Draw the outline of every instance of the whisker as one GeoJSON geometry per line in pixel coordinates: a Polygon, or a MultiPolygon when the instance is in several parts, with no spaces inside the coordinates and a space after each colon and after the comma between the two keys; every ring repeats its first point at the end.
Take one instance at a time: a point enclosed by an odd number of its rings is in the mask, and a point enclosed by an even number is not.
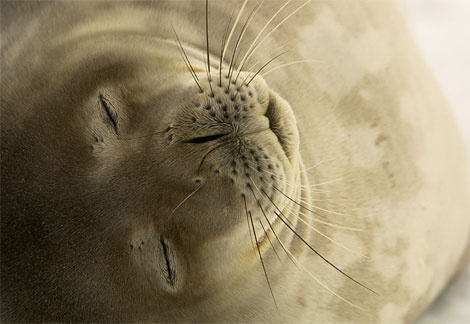
{"type": "MultiPolygon", "coordinates": [[[[325,284],[312,273],[298,261],[292,253],[286,248],[286,250],[288,254],[294,261],[297,266],[298,267],[302,268],[303,272],[304,271],[321,286],[329,292],[338,298],[350,305],[354,307],[363,311],[365,311],[365,309],[353,303],[335,292],[325,284]]],[[[279,243],[283,246],[282,242],[279,243]]]]}
{"type": "Polygon", "coordinates": [[[323,158],[322,160],[321,160],[317,163],[310,167],[304,169],[303,171],[307,172],[308,171],[316,168],[324,162],[323,158]]]}
{"type": "Polygon", "coordinates": [[[182,205],[191,197],[203,186],[200,186],[192,192],[177,205],[170,214],[168,218],[168,221],[171,218],[178,208],[182,205]]]}
{"type": "MultiPolygon", "coordinates": [[[[354,231],[365,231],[362,229],[355,228],[343,226],[336,224],[324,221],[312,216],[310,216],[304,213],[299,210],[298,212],[309,219],[310,219],[316,222],[323,224],[327,226],[334,227],[340,229],[354,231]]],[[[300,206],[311,212],[313,215],[322,216],[314,212],[307,209],[302,205],[298,205],[300,206]]],[[[253,167],[248,165],[248,167],[257,172],[261,174],[263,173],[257,170],[257,169],[253,167]]],[[[254,182],[253,185],[259,190],[255,184],[254,182]]],[[[309,186],[301,186],[306,188],[309,186]]],[[[267,171],[263,171],[268,173],[270,173],[267,171]]],[[[251,178],[249,179],[253,182],[251,178]]],[[[289,208],[287,206],[284,208],[289,208]]],[[[285,183],[289,184],[288,182],[285,183]]],[[[303,202],[303,200],[300,201],[303,202]]],[[[291,209],[291,210],[295,210],[293,209],[291,209]]],[[[322,200],[317,200],[320,201],[322,200]]]]}
{"type": "Polygon", "coordinates": [[[198,81],[199,80],[189,59],[186,54],[177,34],[175,29],[173,25],[171,25],[172,28],[176,38],[177,43],[179,44],[180,54],[182,57],[189,71],[195,82],[199,88],[202,94],[203,90],[198,81]]]}
{"type": "MultiPolygon", "coordinates": [[[[311,198],[311,201],[316,202],[326,202],[331,201],[336,199],[336,197],[330,197],[328,198],[321,198],[323,199],[317,198],[311,198]]],[[[340,198],[344,199],[346,197],[337,197],[340,198]]]]}
{"type": "MultiPolygon", "coordinates": [[[[254,198],[258,205],[263,215],[271,230],[275,236],[279,243],[281,243],[281,242],[278,236],[268,218],[258,199],[250,185],[248,185],[248,187],[252,193],[254,198]]],[[[249,178],[250,180],[258,191],[259,191],[255,184],[251,178],[249,178]]],[[[285,253],[289,256],[289,254],[285,253]]],[[[261,192],[260,193],[261,195],[261,192]]]]}
{"type": "Polygon", "coordinates": [[[205,12],[206,24],[206,44],[207,64],[207,71],[208,81],[212,96],[214,96],[214,94],[211,83],[211,74],[210,67],[211,69],[210,62],[210,56],[209,43],[209,39],[208,12],[208,0],[206,0],[206,4],[205,8],[206,8],[205,12]]]}
{"type": "Polygon", "coordinates": [[[212,148],[207,152],[205,153],[201,159],[201,161],[197,170],[198,171],[200,170],[203,164],[203,163],[208,155],[217,149],[227,144],[228,143],[222,143],[212,148]]]}
{"type": "MultiPolygon", "coordinates": [[[[307,189],[311,189],[312,191],[319,192],[331,192],[329,191],[318,189],[312,188],[311,185],[304,185],[294,184],[286,180],[282,181],[282,182],[288,185],[299,187],[307,189]]],[[[249,167],[255,171],[261,174],[265,173],[278,177],[278,174],[271,172],[267,170],[260,171],[255,168],[251,167],[253,166],[247,166],[249,167]]],[[[280,179],[277,180],[281,181],[280,179]]],[[[261,160],[263,159],[258,159],[261,160]]]]}
{"type": "Polygon", "coordinates": [[[177,42],[177,45],[179,45],[180,50],[184,57],[183,59],[187,65],[191,73],[195,75],[194,76],[199,82],[199,79],[196,74],[194,69],[181,43],[178,35],[173,25],[171,24],[172,29],[177,42]]]}
{"type": "Polygon", "coordinates": [[[283,9],[285,7],[293,0],[288,0],[268,21],[263,27],[258,34],[249,47],[241,61],[239,66],[238,67],[238,71],[241,71],[244,65],[248,59],[247,60],[247,56],[249,55],[251,49],[252,49],[256,42],[262,34],[267,27],[271,22],[283,9]]]}
{"type": "MultiPolygon", "coordinates": [[[[241,84],[243,85],[252,74],[255,73],[254,70],[252,72],[252,68],[253,69],[260,64],[260,62],[257,62],[254,64],[248,69],[246,70],[250,73],[247,73],[247,75],[244,80],[243,80],[241,84]]],[[[239,72],[240,74],[240,71],[239,72]]],[[[238,78],[238,75],[237,76],[238,78]]]]}
{"type": "MultiPolygon", "coordinates": [[[[255,73],[252,69],[261,63],[259,61],[254,64],[248,69],[246,70],[249,72],[241,84],[246,84],[246,80],[250,77],[251,77],[253,73],[255,73]]],[[[281,46],[273,51],[272,50],[272,54],[273,54],[278,51],[285,47],[286,46],[285,44],[281,46]]],[[[240,74],[242,70],[238,70],[237,80],[240,74]]],[[[289,51],[285,51],[285,52],[280,54],[279,56],[284,54],[288,52],[289,51]]]]}
{"type": "Polygon", "coordinates": [[[286,51],[277,55],[271,59],[260,68],[250,80],[247,84],[246,82],[246,86],[250,86],[249,85],[258,74],[269,64],[276,59],[282,55],[287,53],[289,51],[286,51]]]}
{"type": "MultiPolygon", "coordinates": [[[[306,269],[293,255],[285,246],[279,238],[278,239],[281,246],[297,268],[301,267],[305,271],[316,281],[323,287],[331,293],[347,303],[359,309],[364,310],[364,309],[358,306],[331,290],[328,286],[324,284],[317,278],[306,269]]],[[[344,273],[339,269],[335,267],[332,263],[327,260],[314,249],[294,230],[277,214],[275,213],[276,216],[300,239],[312,250],[324,260],[329,264],[345,275],[350,279],[356,281],[344,273]]],[[[263,214],[271,228],[272,229],[271,223],[269,221],[256,196],[250,186],[249,188],[254,196],[263,213],[263,214]]],[[[274,206],[282,213],[279,209],[264,191],[265,190],[261,189],[274,206]]],[[[358,282],[357,283],[365,288],[371,290],[364,286],[358,282]]],[[[371,291],[375,293],[372,289],[371,291]]]]}
{"type": "Polygon", "coordinates": [[[209,82],[211,79],[210,64],[209,45],[209,35],[208,16],[208,0],[206,0],[205,12],[206,24],[206,48],[207,58],[207,62],[209,77],[209,82]]]}
{"type": "Polygon", "coordinates": [[[273,68],[262,74],[263,78],[264,77],[268,74],[281,68],[292,65],[302,63],[324,63],[324,62],[316,60],[299,60],[301,61],[296,61],[288,63],[283,64],[273,68]]]}
{"type": "Polygon", "coordinates": [[[233,17],[234,11],[232,11],[232,13],[223,34],[220,52],[219,73],[219,83],[220,87],[222,84],[222,80],[221,82],[222,76],[222,53],[224,49],[227,40],[226,38],[228,35],[228,30],[233,17]]]}
{"type": "MultiPolygon", "coordinates": [[[[259,4],[253,11],[250,15],[248,19],[247,18],[246,26],[244,26],[240,39],[240,42],[243,37],[246,31],[249,24],[255,16],[257,12],[260,8],[264,2],[264,0],[261,0],[261,2],[259,4]]],[[[232,76],[235,69],[236,63],[238,62],[238,58],[241,53],[241,50],[239,50],[237,54],[237,56],[233,64],[231,74],[232,76]]],[[[237,82],[240,72],[239,70],[237,76],[235,79],[235,83],[237,82]]]]}
{"type": "MultiPolygon", "coordinates": [[[[246,70],[247,72],[251,71],[254,72],[254,68],[261,63],[258,61],[252,65],[247,69],[246,70]]],[[[271,54],[273,54],[288,46],[285,44],[284,44],[279,47],[271,52],[271,54]]],[[[242,70],[240,70],[242,69],[238,70],[238,74],[240,74],[242,70]]],[[[246,82],[246,79],[245,80],[246,82]]]]}
{"type": "Polygon", "coordinates": [[[198,78],[194,71],[193,71],[191,66],[189,64],[191,63],[188,63],[185,59],[183,55],[185,53],[180,51],[182,50],[180,48],[179,50],[180,54],[182,57],[185,64],[188,69],[188,70],[198,86],[201,91],[202,92],[203,92],[202,87],[201,89],[200,85],[198,81],[198,78]]]}
{"type": "MultiPolygon", "coordinates": [[[[256,72],[251,72],[249,73],[248,73],[244,80],[243,80],[241,84],[243,85],[244,83],[246,86],[246,82],[249,77],[251,77],[252,74],[256,72]]],[[[256,66],[258,64],[257,62],[256,66]]]]}
{"type": "Polygon", "coordinates": [[[248,0],[245,0],[243,3],[241,8],[237,16],[233,26],[228,37],[222,53],[222,57],[221,59],[223,62],[223,58],[224,60],[226,50],[229,44],[233,33],[237,25],[243,11],[246,5],[248,0]]]}
{"type": "MultiPolygon", "coordinates": [[[[309,186],[309,190],[314,192],[323,193],[332,193],[336,191],[334,191],[321,189],[315,188],[310,188],[309,186]]],[[[306,186],[302,186],[302,188],[306,188],[306,186]]]]}
{"type": "Polygon", "coordinates": [[[247,206],[245,195],[246,194],[242,194],[242,195],[244,202],[245,210],[246,214],[246,218],[249,231],[251,241],[253,250],[253,251],[256,255],[255,245],[253,241],[253,237],[251,232],[251,228],[249,222],[249,216],[247,206]]]}
{"type": "Polygon", "coordinates": [[[254,68],[261,63],[259,62],[255,62],[257,63],[254,63],[251,67],[247,69],[247,71],[254,72],[254,68]]]}
{"type": "MultiPolygon", "coordinates": [[[[304,204],[298,202],[293,199],[280,190],[275,186],[273,184],[273,188],[279,192],[294,203],[311,212],[315,214],[316,213],[312,210],[308,208],[304,205],[311,205],[307,203],[305,201],[304,204]]],[[[307,206],[313,208],[327,212],[338,215],[346,216],[350,216],[350,215],[342,213],[331,211],[315,206],[312,205],[313,206],[307,206]]]]}
{"type": "Polygon", "coordinates": [[[279,309],[275,298],[273,292],[267,273],[265,268],[264,261],[263,261],[259,246],[259,244],[254,226],[252,216],[250,211],[249,214],[250,220],[252,227],[252,228],[254,235],[258,252],[260,259],[261,263],[265,276],[270,292],[276,308],[279,314],[279,309]]]}
{"type": "MultiPolygon", "coordinates": [[[[332,227],[344,230],[354,231],[358,232],[362,232],[365,230],[364,229],[349,227],[344,226],[329,222],[324,221],[312,216],[310,216],[306,214],[299,210],[300,211],[295,211],[307,218],[315,222],[322,224],[326,226],[332,227]]],[[[295,210],[286,206],[285,208],[291,211],[295,210]]],[[[318,214],[313,214],[316,215],[318,214]]]]}
{"type": "MultiPolygon", "coordinates": [[[[290,252],[280,239],[278,237],[278,241],[281,246],[286,253],[286,254],[296,267],[299,271],[300,269],[298,263],[295,258],[293,258],[292,254],[290,252]]],[[[277,234],[272,230],[272,225],[269,221],[268,223],[270,228],[277,238],[277,234]]]]}
{"type": "Polygon", "coordinates": [[[361,283],[353,278],[335,265],[315,249],[286,222],[280,215],[281,215],[285,218],[286,217],[283,213],[279,208],[266,193],[263,189],[261,189],[263,193],[271,202],[273,204],[280,214],[275,213],[275,214],[294,234],[318,256],[332,267],[345,276],[357,284],[366,289],[374,293],[374,294],[378,294],[376,292],[361,283]]]}
{"type": "MultiPolygon", "coordinates": [[[[255,67],[261,63],[258,61],[245,71],[247,71],[249,72],[241,84],[246,84],[247,79],[249,78],[255,73],[254,70],[255,67]]],[[[273,54],[279,50],[281,50],[286,45],[282,45],[282,46],[273,51],[272,50],[272,55],[273,54]]],[[[237,79],[240,74],[242,70],[238,70],[237,79]]],[[[280,54],[279,56],[284,54],[289,51],[287,51],[285,52],[280,54]]]]}
{"type": "Polygon", "coordinates": [[[344,245],[334,240],[333,239],[317,229],[304,220],[300,215],[295,215],[291,210],[290,215],[294,216],[308,227],[320,235],[334,244],[352,253],[364,258],[368,258],[368,257],[347,247],[344,245]]]}
{"type": "Polygon", "coordinates": [[[204,65],[205,63],[206,69],[206,75],[207,73],[209,87],[211,91],[211,95],[213,98],[214,94],[211,83],[211,79],[210,75],[208,71],[208,64],[207,59],[205,55],[203,55],[204,65]]]}
{"type": "Polygon", "coordinates": [[[260,225],[261,225],[266,237],[268,240],[273,250],[279,261],[279,262],[283,263],[282,262],[278,254],[275,249],[273,244],[272,243],[271,239],[269,237],[268,233],[267,233],[265,228],[261,220],[259,218],[259,221],[260,225]]]}
{"type": "Polygon", "coordinates": [[[250,60],[249,59],[253,54],[266,39],[279,27],[288,19],[298,11],[310,2],[312,0],[307,0],[307,1],[296,9],[290,14],[286,17],[277,25],[254,47],[248,56],[247,55],[246,61],[250,60]]]}
{"type": "MultiPolygon", "coordinates": [[[[244,24],[238,38],[233,51],[230,64],[229,67],[229,86],[230,88],[231,77],[232,79],[234,65],[235,65],[238,58],[238,56],[237,57],[234,62],[234,60],[235,54],[246,31],[248,26],[255,14],[261,6],[264,1],[265,0],[262,0],[260,4],[252,10],[244,24]]],[[[240,52],[239,50],[238,54],[239,56],[240,52]]]]}
{"type": "Polygon", "coordinates": [[[299,199],[299,202],[304,205],[302,207],[308,210],[305,206],[309,207],[311,209],[316,209],[320,211],[326,212],[332,214],[342,216],[349,216],[351,217],[352,215],[339,212],[330,210],[323,208],[311,203],[306,201],[302,199],[299,199]]]}
{"type": "Polygon", "coordinates": [[[316,183],[309,186],[310,187],[315,187],[324,185],[336,182],[341,181],[344,179],[342,178],[337,178],[335,179],[319,183],[316,183]]]}
{"type": "MultiPolygon", "coordinates": [[[[260,174],[266,173],[274,176],[278,177],[278,174],[274,172],[269,171],[265,169],[262,170],[264,171],[259,171],[259,170],[251,166],[247,166],[249,167],[253,170],[259,173],[260,174]]],[[[290,182],[285,181],[286,184],[290,184],[290,182]]],[[[270,162],[272,161],[268,160],[266,160],[270,162]]],[[[263,159],[259,159],[257,160],[261,160],[263,159]]]]}
{"type": "MultiPolygon", "coordinates": [[[[253,72],[254,72],[253,68],[261,63],[258,61],[245,71],[249,72],[253,72]]],[[[273,54],[287,46],[284,44],[271,52],[271,54],[273,54]]],[[[242,69],[239,69],[236,77],[235,82],[239,79],[238,78],[242,71],[242,69]]],[[[243,85],[246,80],[251,74],[252,73],[249,73],[247,77],[246,77],[242,83],[243,85]]],[[[243,69],[243,66],[242,67],[243,69]]]]}

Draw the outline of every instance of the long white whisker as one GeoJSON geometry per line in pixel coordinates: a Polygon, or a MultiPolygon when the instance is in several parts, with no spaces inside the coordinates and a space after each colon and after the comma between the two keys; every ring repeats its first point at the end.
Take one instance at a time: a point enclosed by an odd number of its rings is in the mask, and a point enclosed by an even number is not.
{"type": "MultiPolygon", "coordinates": [[[[322,224],[328,226],[340,229],[354,231],[360,232],[365,230],[361,229],[343,226],[336,224],[324,221],[321,220],[311,216],[309,216],[299,210],[298,213],[306,217],[311,220],[322,224]]],[[[261,196],[262,195],[264,199],[264,197],[258,187],[250,177],[251,181],[261,196]]],[[[288,210],[291,214],[294,209],[287,206],[283,207],[288,210]]],[[[353,251],[350,251],[357,254],[364,256],[362,255],[353,251]]],[[[309,210],[312,214],[313,214],[313,212],[309,210]]],[[[248,167],[252,168],[251,166],[248,167]]],[[[257,171],[256,169],[253,170],[257,171]]]]}
{"type": "Polygon", "coordinates": [[[288,0],[268,21],[263,27],[258,34],[251,44],[241,61],[239,65],[237,70],[240,71],[243,66],[247,60],[247,57],[250,52],[251,48],[252,49],[256,42],[262,34],[267,27],[271,22],[292,0],[288,0]]]}
{"type": "Polygon", "coordinates": [[[314,248],[313,248],[311,244],[306,241],[301,235],[297,233],[293,227],[285,222],[288,220],[284,214],[269,196],[265,192],[263,188],[262,191],[265,195],[271,202],[277,210],[278,210],[279,214],[275,212],[275,214],[292,232],[296,236],[313,252],[324,261],[340,273],[354,282],[358,285],[366,289],[375,294],[377,294],[375,291],[369,288],[349,275],[334,264],[325,257],[314,248]],[[286,220],[283,219],[286,218],[286,220]]]}
{"type": "Polygon", "coordinates": [[[345,216],[352,216],[350,215],[338,212],[328,210],[311,204],[301,199],[299,200],[301,201],[297,201],[288,196],[283,192],[279,189],[277,187],[273,186],[274,190],[275,189],[287,198],[296,204],[301,206],[305,209],[309,210],[310,212],[315,213],[310,209],[316,209],[320,210],[333,214],[345,216]]]}
{"type": "Polygon", "coordinates": [[[265,236],[268,240],[273,250],[279,261],[280,262],[282,263],[282,261],[277,252],[273,244],[269,235],[266,230],[266,229],[263,224],[260,218],[259,221],[259,222],[265,234],[265,236]]]}
{"type": "Polygon", "coordinates": [[[276,308],[279,314],[279,309],[275,298],[274,295],[267,273],[261,253],[258,240],[257,238],[256,231],[254,226],[252,216],[250,212],[249,214],[253,232],[257,246],[257,248],[259,256],[261,263],[269,289],[276,308]]]}
{"type": "Polygon", "coordinates": [[[277,55],[272,58],[261,67],[250,80],[245,84],[248,88],[249,85],[258,74],[267,66],[276,59],[280,57],[280,56],[285,54],[289,51],[286,51],[282,53],[277,55]]]}
{"type": "Polygon", "coordinates": [[[296,61],[280,65],[269,70],[268,71],[261,74],[263,77],[272,72],[284,67],[296,64],[303,63],[323,63],[322,61],[312,60],[298,60],[300,61],[296,61]]]}
{"type": "Polygon", "coordinates": [[[250,59],[253,54],[266,39],[279,27],[288,19],[293,15],[299,10],[309,3],[312,0],[307,0],[305,3],[300,6],[290,14],[286,17],[267,34],[251,51],[247,57],[246,60],[247,61],[250,59]]]}
{"type": "MultiPolygon", "coordinates": [[[[264,0],[262,0],[259,5],[255,8],[249,16],[245,24],[242,29],[241,33],[237,41],[232,58],[232,60],[234,56],[238,46],[240,45],[244,35],[249,25],[264,2],[264,0]]],[[[235,60],[235,62],[233,62],[233,66],[231,74],[232,75],[234,71],[234,67],[236,64],[237,59],[238,61],[238,56],[240,53],[240,49],[235,60]]],[[[238,78],[238,73],[236,80],[235,78],[235,83],[238,78]]]]}
{"type": "Polygon", "coordinates": [[[365,230],[363,229],[357,228],[344,226],[342,225],[337,225],[339,224],[324,221],[313,216],[311,216],[299,210],[299,211],[296,210],[292,208],[286,206],[284,208],[291,212],[294,211],[311,220],[318,223],[322,224],[326,226],[332,227],[344,230],[354,231],[358,232],[362,232],[365,230]]]}
{"type": "Polygon", "coordinates": [[[298,199],[300,200],[296,201],[303,205],[304,209],[305,207],[309,207],[305,209],[309,210],[308,209],[308,208],[312,209],[316,209],[329,213],[342,216],[352,216],[352,215],[334,211],[323,208],[308,202],[302,199],[298,199]]]}
{"type": "MultiPolygon", "coordinates": [[[[260,64],[261,64],[259,60],[250,67],[251,68],[246,69],[247,72],[249,72],[246,78],[243,80],[242,84],[244,84],[247,79],[254,73],[254,68],[260,64]]],[[[286,45],[286,44],[283,45],[273,51],[272,50],[272,55],[273,54],[282,49],[287,46],[286,45]]],[[[237,79],[235,80],[237,80],[241,72],[241,70],[238,70],[237,79]]]]}
{"type": "Polygon", "coordinates": [[[249,214],[247,206],[245,194],[242,194],[242,195],[244,202],[245,209],[246,215],[246,219],[248,226],[251,243],[252,243],[253,253],[256,255],[255,245],[253,240],[253,236],[251,232],[251,229],[249,221],[249,214]]]}
{"type": "Polygon", "coordinates": [[[291,252],[286,248],[282,242],[281,240],[280,242],[286,252],[290,255],[291,259],[295,262],[297,266],[301,268],[313,279],[321,286],[335,296],[350,305],[363,311],[365,311],[366,310],[348,300],[340,295],[336,293],[320,280],[303,266],[291,252]]]}
{"type": "Polygon", "coordinates": [[[191,197],[203,186],[201,186],[199,187],[191,193],[176,206],[170,214],[171,215],[167,218],[170,219],[177,209],[182,205],[191,197]]]}
{"type": "MultiPolygon", "coordinates": [[[[271,231],[279,242],[280,243],[281,243],[279,238],[272,225],[269,221],[266,214],[263,209],[260,202],[259,201],[250,185],[248,188],[249,188],[253,195],[253,196],[257,203],[265,219],[268,224],[271,231]]],[[[251,178],[249,178],[252,183],[257,189],[260,194],[262,194],[261,193],[251,178]]],[[[286,253],[290,259],[290,257],[289,254],[286,253]]],[[[294,264],[295,266],[295,263],[292,259],[292,261],[294,264]]],[[[284,247],[282,244],[281,246],[284,248],[284,247]]]]}
{"type": "Polygon", "coordinates": [[[306,172],[310,170],[314,169],[320,165],[324,162],[324,160],[320,160],[320,161],[312,166],[305,169],[303,170],[306,172]]]}
{"type": "Polygon", "coordinates": [[[350,252],[359,256],[367,259],[368,257],[347,247],[344,245],[334,240],[333,239],[314,227],[304,220],[301,216],[297,215],[291,211],[290,210],[290,214],[297,218],[297,219],[303,223],[308,227],[320,235],[334,244],[350,252]]]}
{"type": "Polygon", "coordinates": [[[222,53],[222,57],[221,61],[225,60],[224,59],[226,50],[229,44],[234,31],[237,25],[243,11],[246,5],[248,0],[245,0],[237,16],[233,26],[230,32],[226,42],[222,53]]]}
{"type": "Polygon", "coordinates": [[[337,182],[343,180],[343,178],[338,178],[336,179],[335,179],[327,181],[320,183],[316,183],[308,186],[313,187],[314,187],[323,185],[328,184],[335,182],[337,182]]]}
{"type": "MultiPolygon", "coordinates": [[[[295,186],[297,186],[303,188],[309,189],[316,192],[322,192],[322,193],[326,192],[330,192],[330,191],[319,189],[314,188],[314,185],[300,185],[296,184],[295,186]]],[[[248,166],[248,167],[261,174],[266,173],[277,177],[278,175],[278,174],[265,170],[261,172],[251,166],[248,166]]],[[[282,182],[288,185],[293,185],[293,184],[285,180],[282,182]]]]}
{"type": "Polygon", "coordinates": [[[250,71],[255,72],[251,70],[255,70],[253,69],[261,63],[259,61],[255,63],[248,69],[246,70],[248,71],[250,71]]]}

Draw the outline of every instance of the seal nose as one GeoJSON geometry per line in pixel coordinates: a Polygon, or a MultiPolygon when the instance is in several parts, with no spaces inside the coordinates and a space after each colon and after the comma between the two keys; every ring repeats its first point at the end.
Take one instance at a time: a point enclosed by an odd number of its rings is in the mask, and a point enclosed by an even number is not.
{"type": "Polygon", "coordinates": [[[242,72],[232,80],[227,71],[223,71],[221,77],[209,78],[202,72],[199,77],[201,90],[196,92],[193,100],[197,109],[193,109],[186,115],[187,123],[194,125],[186,132],[187,136],[180,142],[192,144],[207,144],[231,139],[242,140],[247,136],[270,130],[274,133],[290,161],[298,145],[298,137],[295,118],[288,103],[272,90],[268,86],[262,76],[257,76],[251,79],[249,73],[242,72]]]}
{"type": "Polygon", "coordinates": [[[200,84],[202,91],[195,91],[192,100],[194,104],[191,110],[185,110],[184,115],[186,119],[185,124],[192,127],[187,127],[187,136],[181,139],[181,142],[193,144],[206,144],[214,141],[218,141],[225,137],[254,133],[264,129],[269,129],[269,122],[266,115],[269,102],[269,89],[263,79],[257,75],[248,85],[246,81],[250,75],[245,72],[241,72],[238,78],[233,75],[234,81],[224,70],[221,78],[216,77],[212,79],[203,74],[199,75],[200,84]]]}
{"type": "MultiPolygon", "coordinates": [[[[256,76],[251,80],[249,73],[243,72],[233,81],[223,73],[224,77],[211,79],[202,73],[198,75],[200,88],[193,85],[189,88],[183,88],[185,98],[181,109],[172,121],[172,138],[168,140],[172,149],[178,150],[182,159],[194,160],[198,162],[194,170],[196,175],[205,178],[205,187],[212,195],[207,198],[221,197],[238,205],[237,199],[233,199],[233,194],[243,194],[249,206],[263,204],[263,211],[270,211],[273,207],[264,196],[268,195],[271,200],[279,204],[284,200],[275,191],[274,186],[284,191],[286,180],[292,176],[298,149],[298,136],[295,119],[288,103],[268,87],[263,78],[256,76]],[[252,81],[245,84],[244,79],[252,81]]],[[[228,223],[234,221],[227,209],[219,213],[224,216],[216,220],[223,222],[225,229],[228,223]]],[[[206,189],[201,189],[196,195],[202,195],[206,189]]],[[[182,172],[193,172],[192,168],[182,170],[182,172]]]]}

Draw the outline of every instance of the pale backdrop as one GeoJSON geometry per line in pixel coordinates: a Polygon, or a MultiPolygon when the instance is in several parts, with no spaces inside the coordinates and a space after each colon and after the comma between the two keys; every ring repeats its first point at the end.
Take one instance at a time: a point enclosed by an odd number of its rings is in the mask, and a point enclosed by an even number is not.
{"type": "MultiPolygon", "coordinates": [[[[426,60],[438,79],[453,109],[466,143],[468,156],[470,156],[470,0],[402,0],[409,19],[410,26],[426,60]]],[[[455,279],[428,311],[419,318],[416,324],[470,324],[470,267],[467,267],[467,271],[455,279]]]]}

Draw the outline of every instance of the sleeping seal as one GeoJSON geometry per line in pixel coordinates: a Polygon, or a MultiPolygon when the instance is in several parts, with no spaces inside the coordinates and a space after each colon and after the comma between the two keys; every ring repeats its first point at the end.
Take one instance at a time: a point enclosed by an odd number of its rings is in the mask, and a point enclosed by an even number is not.
{"type": "Polygon", "coordinates": [[[155,2],[2,2],[1,155],[1,322],[232,322],[399,323],[412,321],[435,297],[459,266],[467,244],[469,229],[469,187],[464,150],[444,99],[415,49],[398,9],[387,1],[253,2],[155,2]]]}

